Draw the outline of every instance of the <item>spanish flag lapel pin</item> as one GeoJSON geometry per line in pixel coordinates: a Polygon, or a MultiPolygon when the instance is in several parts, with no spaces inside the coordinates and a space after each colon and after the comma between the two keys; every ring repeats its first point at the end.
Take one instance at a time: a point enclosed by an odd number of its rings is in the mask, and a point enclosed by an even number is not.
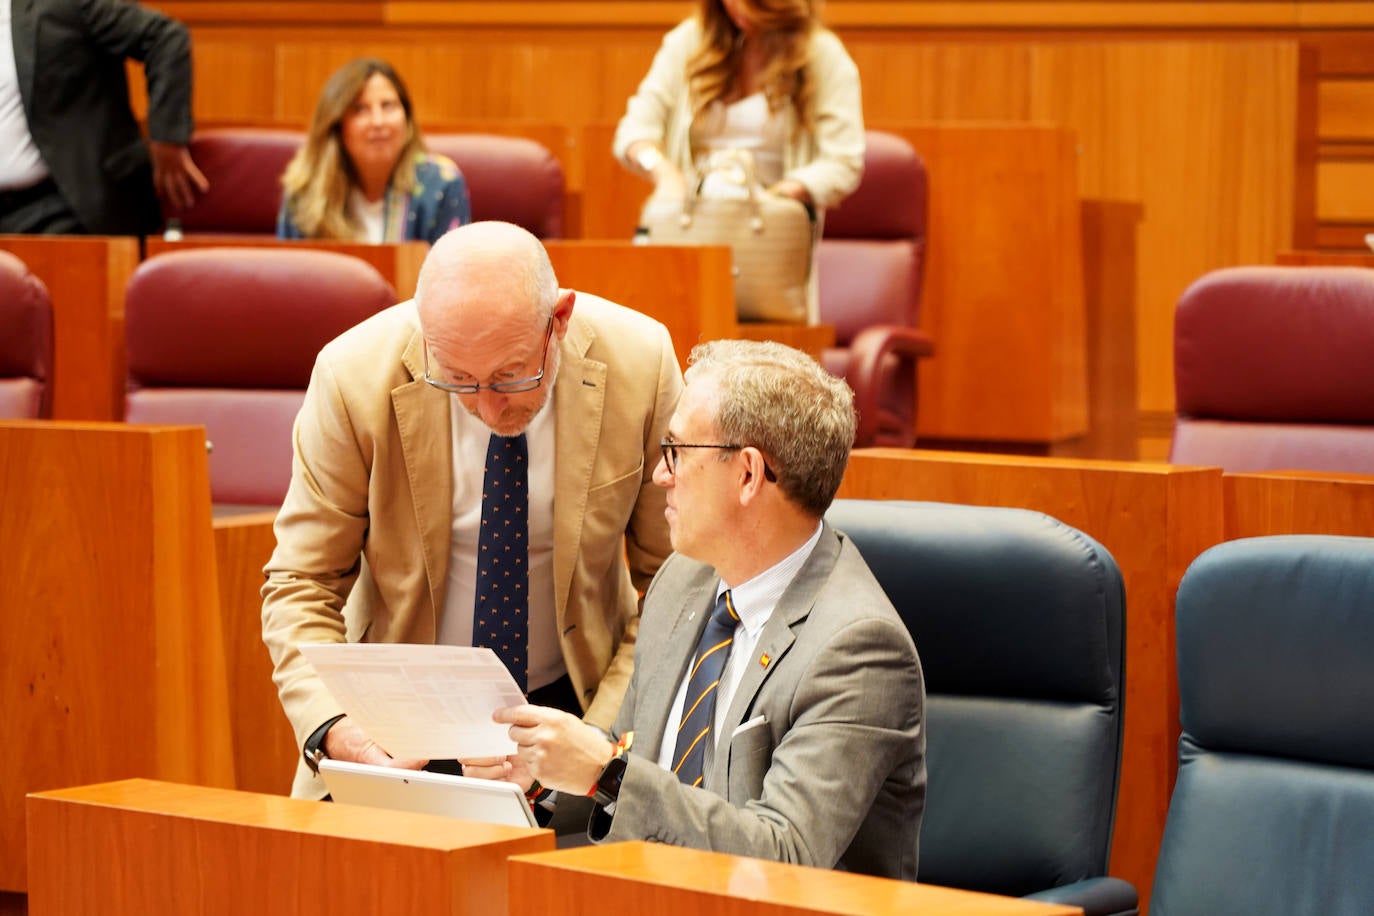
{"type": "Polygon", "coordinates": [[[759,658],[759,663],[762,667],[767,668],[771,661],[771,657],[766,653],[762,653],[759,658]]]}

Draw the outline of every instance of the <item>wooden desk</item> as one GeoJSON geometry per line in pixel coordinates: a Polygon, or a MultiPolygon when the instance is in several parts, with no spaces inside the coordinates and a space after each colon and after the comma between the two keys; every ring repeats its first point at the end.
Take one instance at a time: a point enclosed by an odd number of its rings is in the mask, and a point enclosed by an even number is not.
{"type": "Polygon", "coordinates": [[[739,337],[758,340],[775,340],[803,350],[819,360],[820,350],[835,343],[834,327],[737,322],[729,247],[721,246],[645,246],[626,241],[573,240],[544,242],[561,285],[596,294],[654,317],[668,328],[681,366],[685,367],[691,348],[700,341],[739,337]]]}
{"type": "Polygon", "coordinates": [[[414,296],[420,268],[429,248],[427,243],[420,241],[378,245],[360,243],[311,240],[283,240],[245,236],[197,235],[173,242],[150,236],[146,243],[146,257],[150,258],[164,253],[180,250],[223,247],[271,247],[291,246],[336,252],[356,257],[372,265],[393,286],[399,302],[414,296]]]}
{"type": "Polygon", "coordinates": [[[0,519],[0,622],[5,638],[0,676],[0,744],[15,751],[0,758],[0,890],[25,891],[24,792],[136,774],[228,787],[234,780],[221,623],[215,587],[205,440],[202,428],[0,421],[0,489],[5,504],[0,519]]]}
{"type": "Polygon", "coordinates": [[[1223,478],[1226,539],[1281,534],[1328,534],[1374,537],[1374,475],[1314,472],[1293,470],[1242,474],[1226,474],[1223,478]]]}
{"type": "Polygon", "coordinates": [[[300,753],[278,698],[270,656],[262,640],[261,622],[263,570],[275,547],[274,511],[216,517],[213,522],[217,585],[228,676],[229,711],[236,779],[235,786],[241,790],[288,795],[300,753]]]}
{"type": "Polygon", "coordinates": [[[1139,463],[981,455],[865,448],[854,452],[838,496],[865,499],[908,499],[1027,508],[1043,511],[1095,538],[1111,552],[1121,569],[1126,589],[1126,688],[1122,770],[1110,873],[1133,883],[1140,893],[1144,910],[1177,766],[1178,708],[1174,631],[1174,598],[1183,572],[1198,554],[1222,540],[1222,470],[1139,463]]]}
{"type": "Polygon", "coordinates": [[[322,913],[349,916],[392,912],[409,916],[493,916],[506,912],[506,860],[510,855],[553,850],[551,831],[476,823],[449,818],[135,779],[41,793],[29,797],[30,916],[146,916],[150,914],[276,916],[322,913]]]}
{"type": "Polygon", "coordinates": [[[0,236],[0,249],[18,256],[47,287],[54,311],[54,349],[52,415],[55,420],[122,420],[125,383],[124,296],[127,283],[138,262],[138,240],[128,237],[9,236],[0,236]]]}
{"type": "Polygon", "coordinates": [[[783,916],[836,913],[842,916],[1010,916],[1066,916],[1083,912],[1077,907],[1049,904],[702,851],[654,843],[632,842],[515,857],[508,862],[509,916],[602,916],[609,910],[658,916],[738,916],[755,913],[783,916]]]}

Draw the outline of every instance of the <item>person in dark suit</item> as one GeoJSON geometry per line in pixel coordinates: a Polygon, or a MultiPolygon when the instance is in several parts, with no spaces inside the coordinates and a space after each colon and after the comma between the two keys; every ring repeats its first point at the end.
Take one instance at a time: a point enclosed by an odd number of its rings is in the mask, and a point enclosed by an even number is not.
{"type": "Polygon", "coordinates": [[[162,221],[159,197],[174,209],[188,207],[209,184],[189,155],[187,142],[192,130],[190,38],[185,25],[126,0],[0,0],[0,233],[144,234],[159,231],[162,221]],[[143,63],[147,79],[149,140],[145,143],[129,103],[125,62],[129,57],[143,63]]]}
{"type": "Polygon", "coordinates": [[[572,807],[593,841],[639,839],[914,881],[926,785],[923,678],[915,646],[899,616],[849,539],[822,521],[843,476],[856,426],[852,392],[802,352],[772,342],[718,341],[696,347],[654,478],[667,492],[667,516],[674,553],[664,562],[646,594],[633,674],[611,736],[559,711],[526,705],[496,711],[518,749],[513,757],[463,760],[466,775],[511,780],[544,805],[544,787],[555,791],[554,827],[562,828],[572,807]]]}

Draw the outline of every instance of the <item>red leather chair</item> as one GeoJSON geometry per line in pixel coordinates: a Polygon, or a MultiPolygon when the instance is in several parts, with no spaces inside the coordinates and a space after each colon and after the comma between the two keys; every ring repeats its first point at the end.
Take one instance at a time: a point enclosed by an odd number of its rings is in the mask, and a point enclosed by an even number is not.
{"type": "Polygon", "coordinates": [[[563,231],[565,180],[561,165],[553,153],[540,143],[524,138],[476,133],[425,133],[426,145],[432,152],[446,156],[456,163],[467,181],[474,221],[499,220],[520,225],[541,239],[561,239],[563,231]]]}
{"type": "Polygon", "coordinates": [[[208,248],[160,255],[141,264],[128,283],[125,305],[128,373],[125,419],[130,422],[205,425],[211,448],[209,475],[214,503],[279,506],[289,484],[292,465],[292,426],[303,399],[317,353],[332,338],[396,301],[393,289],[373,267],[355,257],[310,249],[208,248]]]}
{"type": "Polygon", "coordinates": [[[15,419],[47,418],[50,414],[50,369],[52,362],[53,314],[47,289],[19,258],[0,250],[0,418],[15,419]]]}
{"type": "MultiPolygon", "coordinates": [[[[281,175],[305,136],[301,131],[246,128],[222,128],[195,133],[190,144],[192,156],[210,181],[210,190],[191,208],[176,215],[186,234],[237,234],[274,236],[282,196],[281,175]]],[[[565,187],[563,169],[550,150],[537,142],[523,138],[473,133],[425,134],[428,149],[456,161],[469,187],[474,220],[504,220],[524,227],[540,238],[562,237],[565,187]]]]}
{"type": "Polygon", "coordinates": [[[1374,269],[1317,267],[1239,267],[1210,272],[1187,289],[1178,302],[1174,328],[1175,381],[1177,414],[1170,460],[1181,464],[1218,465],[1231,472],[1293,469],[1374,473],[1374,269]]]}
{"type": "Polygon", "coordinates": [[[210,183],[209,190],[190,208],[179,213],[167,212],[167,216],[179,219],[184,234],[256,235],[275,237],[277,217],[282,197],[281,178],[289,161],[304,141],[304,132],[292,130],[244,128],[226,128],[201,131],[193,135],[189,144],[191,155],[210,183]]]}
{"type": "Polygon", "coordinates": [[[830,372],[845,379],[854,391],[859,418],[855,447],[876,446],[912,447],[916,438],[917,360],[935,352],[931,339],[918,328],[925,252],[927,216],[927,175],[924,162],[905,139],[872,129],[866,133],[865,172],[856,192],[826,213],[823,238],[818,249],[819,312],[821,321],[836,326],[836,347],[823,351],[822,362],[830,372]]]}

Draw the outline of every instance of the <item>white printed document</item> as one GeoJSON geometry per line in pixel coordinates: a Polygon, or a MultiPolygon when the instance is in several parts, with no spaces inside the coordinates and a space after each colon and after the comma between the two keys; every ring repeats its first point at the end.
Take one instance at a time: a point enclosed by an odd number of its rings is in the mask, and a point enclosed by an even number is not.
{"type": "Polygon", "coordinates": [[[506,667],[490,649],[458,646],[360,643],[352,644],[301,644],[300,649],[338,704],[356,724],[393,757],[427,759],[513,755],[517,747],[507,736],[508,727],[491,721],[495,709],[525,703],[525,698],[506,667]]]}

